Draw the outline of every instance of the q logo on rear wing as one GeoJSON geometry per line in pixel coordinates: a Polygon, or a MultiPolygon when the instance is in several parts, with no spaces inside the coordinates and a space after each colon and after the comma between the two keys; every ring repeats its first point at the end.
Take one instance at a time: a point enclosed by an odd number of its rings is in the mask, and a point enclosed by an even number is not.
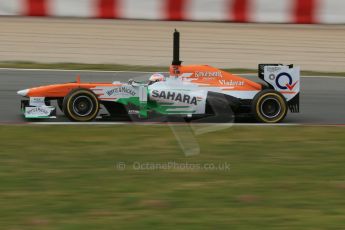
{"type": "Polygon", "coordinates": [[[299,112],[299,103],[300,81],[300,67],[291,65],[271,64],[259,64],[259,77],[266,82],[269,86],[282,94],[285,98],[287,102],[289,108],[291,112],[299,112]]]}
{"type": "Polygon", "coordinates": [[[292,76],[289,73],[283,72],[279,74],[275,77],[275,83],[277,87],[283,90],[288,90],[292,91],[298,82],[298,80],[297,79],[294,83],[292,76]],[[282,82],[281,81],[285,82],[287,81],[283,78],[288,78],[288,82],[282,85],[280,82],[282,82]],[[282,78],[284,79],[282,80],[280,79],[282,78]]]}
{"type": "Polygon", "coordinates": [[[274,89],[283,94],[287,101],[291,100],[294,96],[298,94],[300,90],[300,67],[284,66],[286,65],[270,66],[268,65],[264,67],[264,73],[263,80],[267,83],[274,89]]]}

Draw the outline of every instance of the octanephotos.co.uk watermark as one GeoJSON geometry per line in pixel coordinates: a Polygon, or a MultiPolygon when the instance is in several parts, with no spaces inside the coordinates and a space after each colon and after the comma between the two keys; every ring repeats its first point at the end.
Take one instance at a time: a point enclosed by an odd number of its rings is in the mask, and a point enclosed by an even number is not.
{"type": "Polygon", "coordinates": [[[114,167],[118,171],[130,170],[141,171],[157,171],[168,170],[191,171],[230,171],[231,167],[230,162],[222,162],[218,163],[210,162],[199,163],[181,162],[172,161],[162,162],[144,162],[138,161],[130,162],[120,161],[116,161],[114,167]]]}

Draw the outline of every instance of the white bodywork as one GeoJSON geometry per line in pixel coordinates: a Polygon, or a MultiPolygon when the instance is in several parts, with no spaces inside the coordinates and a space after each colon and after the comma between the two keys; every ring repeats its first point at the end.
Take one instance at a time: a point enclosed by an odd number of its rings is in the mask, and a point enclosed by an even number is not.
{"type": "Polygon", "coordinates": [[[56,118],[55,114],[56,110],[57,109],[53,106],[47,106],[45,103],[45,98],[43,97],[31,97],[29,102],[29,106],[26,106],[24,109],[24,116],[29,119],[32,118],[56,118]]]}
{"type": "Polygon", "coordinates": [[[264,80],[272,86],[286,98],[286,101],[289,101],[294,97],[300,92],[300,67],[289,68],[288,66],[265,66],[264,69],[264,80]]]}

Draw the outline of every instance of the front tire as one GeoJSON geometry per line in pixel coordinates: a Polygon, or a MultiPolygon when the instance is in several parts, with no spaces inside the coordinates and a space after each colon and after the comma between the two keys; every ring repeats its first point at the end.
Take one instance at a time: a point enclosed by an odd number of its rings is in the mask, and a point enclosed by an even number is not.
{"type": "Polygon", "coordinates": [[[282,121],[285,117],[287,113],[287,104],[285,99],[283,95],[280,93],[274,90],[270,89],[266,89],[258,93],[254,98],[252,104],[252,111],[257,121],[267,123],[277,123],[282,121]]]}
{"type": "Polygon", "coordinates": [[[73,121],[81,122],[85,122],[94,120],[97,116],[100,108],[99,102],[97,96],[91,91],[87,89],[78,88],[73,90],[64,98],[63,103],[63,110],[67,118],[73,121]]]}

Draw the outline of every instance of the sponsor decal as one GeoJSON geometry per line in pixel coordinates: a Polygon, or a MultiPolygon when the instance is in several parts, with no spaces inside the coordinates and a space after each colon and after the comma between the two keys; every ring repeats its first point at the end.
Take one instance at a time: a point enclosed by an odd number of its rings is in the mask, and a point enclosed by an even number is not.
{"type": "Polygon", "coordinates": [[[132,89],[132,88],[124,86],[122,86],[120,87],[114,88],[110,90],[106,91],[106,94],[109,96],[121,94],[127,94],[133,96],[137,93],[132,89]]]}
{"type": "Polygon", "coordinates": [[[272,67],[267,67],[267,71],[270,72],[276,72],[281,70],[281,67],[275,66],[270,66],[272,67]]]}
{"type": "Polygon", "coordinates": [[[277,86],[279,88],[283,90],[289,89],[290,91],[293,90],[296,85],[298,81],[294,82],[293,81],[293,80],[290,74],[285,72],[283,72],[281,73],[276,76],[275,83],[277,86]],[[288,80],[288,83],[284,84],[286,85],[281,85],[281,78],[283,78],[284,80],[284,78],[288,80]]]}
{"type": "Polygon", "coordinates": [[[195,77],[222,77],[222,73],[219,71],[215,72],[195,72],[195,77]]]}
{"type": "Polygon", "coordinates": [[[42,97],[33,97],[31,98],[33,102],[44,102],[44,99],[46,98],[42,97]]]}
{"type": "Polygon", "coordinates": [[[237,81],[229,80],[231,81],[227,80],[219,80],[219,82],[221,85],[232,86],[244,86],[244,81],[237,81]]]}
{"type": "Polygon", "coordinates": [[[139,113],[139,111],[137,110],[128,110],[128,114],[138,115],[139,113]]]}
{"type": "Polygon", "coordinates": [[[31,109],[27,109],[27,112],[25,112],[29,115],[36,114],[43,114],[48,116],[50,114],[50,110],[47,110],[41,107],[34,107],[31,109]]]}
{"type": "Polygon", "coordinates": [[[35,106],[40,106],[45,105],[45,98],[43,97],[30,97],[30,105],[35,106]]]}
{"type": "Polygon", "coordinates": [[[177,93],[179,92],[163,91],[153,90],[152,93],[152,97],[157,98],[175,101],[184,103],[189,104],[197,105],[197,101],[199,101],[203,99],[200,97],[191,96],[187,94],[177,93]]]}

